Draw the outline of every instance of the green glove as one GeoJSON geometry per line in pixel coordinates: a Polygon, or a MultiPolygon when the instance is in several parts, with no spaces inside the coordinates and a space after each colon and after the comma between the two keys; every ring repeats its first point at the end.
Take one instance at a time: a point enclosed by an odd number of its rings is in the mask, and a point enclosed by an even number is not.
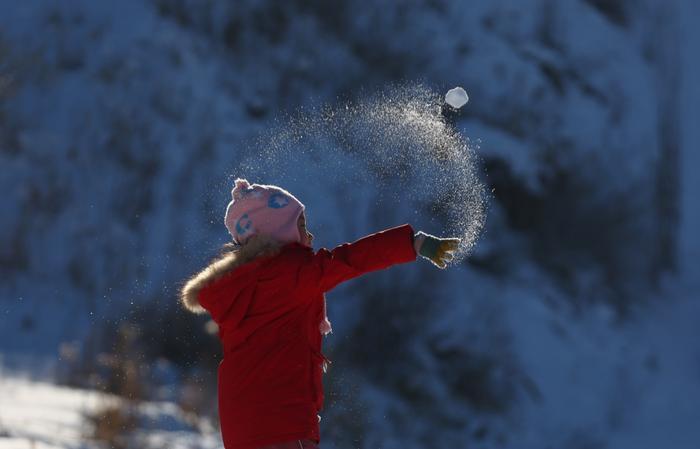
{"type": "Polygon", "coordinates": [[[444,269],[450,261],[454,258],[454,253],[457,249],[460,242],[460,238],[441,238],[419,231],[414,235],[414,247],[417,253],[430,261],[439,268],[444,269]]]}

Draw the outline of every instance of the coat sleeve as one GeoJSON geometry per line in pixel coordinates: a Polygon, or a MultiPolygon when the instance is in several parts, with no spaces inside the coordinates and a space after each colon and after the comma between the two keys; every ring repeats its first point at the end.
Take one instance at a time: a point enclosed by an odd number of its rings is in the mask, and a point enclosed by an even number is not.
{"type": "Polygon", "coordinates": [[[332,289],[340,283],[370,272],[387,268],[393,265],[415,261],[417,256],[413,244],[414,231],[409,224],[392,228],[366,236],[352,243],[346,243],[338,246],[331,250],[323,248],[314,254],[312,263],[322,291],[326,292],[332,289]]]}

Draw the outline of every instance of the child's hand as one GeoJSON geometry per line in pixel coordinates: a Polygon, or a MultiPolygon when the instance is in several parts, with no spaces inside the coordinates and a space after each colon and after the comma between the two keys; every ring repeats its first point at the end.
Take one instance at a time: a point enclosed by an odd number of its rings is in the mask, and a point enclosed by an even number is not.
{"type": "Polygon", "coordinates": [[[429,234],[420,231],[414,235],[414,247],[419,255],[426,258],[439,268],[444,269],[450,261],[454,258],[454,253],[457,249],[460,242],[460,238],[439,238],[429,234]]]}

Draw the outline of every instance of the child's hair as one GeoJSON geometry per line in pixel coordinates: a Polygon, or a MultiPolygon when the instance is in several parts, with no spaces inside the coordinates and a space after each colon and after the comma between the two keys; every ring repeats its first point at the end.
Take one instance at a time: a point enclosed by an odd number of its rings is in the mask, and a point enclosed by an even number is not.
{"type": "Polygon", "coordinates": [[[216,257],[219,258],[224,257],[230,254],[239,251],[242,246],[242,245],[235,242],[227,242],[220,247],[218,256],[216,257]]]}

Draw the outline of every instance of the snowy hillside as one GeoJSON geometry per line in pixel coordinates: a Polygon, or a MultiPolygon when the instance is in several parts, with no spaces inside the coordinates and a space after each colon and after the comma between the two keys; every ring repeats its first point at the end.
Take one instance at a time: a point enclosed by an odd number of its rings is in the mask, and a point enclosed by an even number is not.
{"type": "Polygon", "coordinates": [[[457,85],[466,88],[470,102],[448,119],[479,153],[481,174],[491,194],[485,230],[468,260],[443,272],[422,261],[354,281],[328,294],[329,315],[334,326],[323,351],[335,362],[325,379],[327,392],[322,424],[322,448],[404,448],[435,447],[617,449],[700,447],[700,335],[694,319],[700,311],[698,208],[698,104],[698,3],[693,0],[655,1],[560,0],[486,1],[332,2],[148,0],[50,2],[0,0],[0,207],[0,354],[7,369],[0,371],[0,447],[80,447],[88,419],[107,392],[129,395],[138,383],[136,402],[157,415],[158,426],[141,419],[137,427],[154,447],[220,447],[215,428],[189,428],[178,414],[185,403],[206,422],[215,422],[217,343],[207,322],[180,312],[175,298],[182,281],[209,260],[228,238],[222,219],[234,176],[283,185],[306,203],[309,225],[319,246],[329,247],[405,221],[428,232],[442,234],[447,224],[414,194],[434,175],[414,158],[397,163],[409,178],[371,175],[370,155],[354,153],[337,141],[317,141],[318,148],[289,147],[285,153],[259,143],[285,143],[288,119],[325,103],[340,108],[400,83],[420,83],[440,94],[457,85]],[[17,369],[33,371],[35,381],[22,380],[17,369]],[[182,391],[196,392],[185,402],[182,391]],[[51,431],[58,422],[66,433],[51,431]]]}

